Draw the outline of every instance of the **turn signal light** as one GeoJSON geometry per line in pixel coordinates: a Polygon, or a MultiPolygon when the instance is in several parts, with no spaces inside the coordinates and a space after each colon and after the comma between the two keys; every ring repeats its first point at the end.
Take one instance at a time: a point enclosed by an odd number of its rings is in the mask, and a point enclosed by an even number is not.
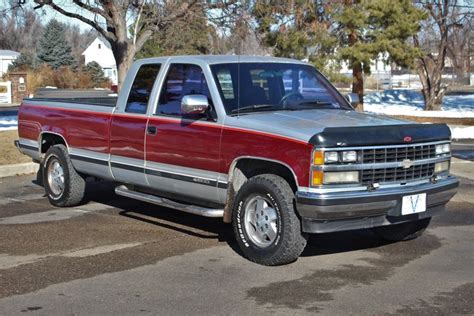
{"type": "Polygon", "coordinates": [[[316,165],[323,165],[324,163],[324,152],[322,151],[314,151],[313,160],[313,164],[316,165]]]}
{"type": "Polygon", "coordinates": [[[311,178],[313,187],[314,186],[318,186],[323,184],[323,172],[319,170],[313,170],[312,172],[312,176],[311,178]]]}

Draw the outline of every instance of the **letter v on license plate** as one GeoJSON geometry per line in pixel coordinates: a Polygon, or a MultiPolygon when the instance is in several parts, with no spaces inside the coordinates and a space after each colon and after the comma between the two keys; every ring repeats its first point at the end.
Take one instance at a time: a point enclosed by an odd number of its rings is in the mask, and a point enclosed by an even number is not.
{"type": "Polygon", "coordinates": [[[405,195],[402,199],[402,207],[401,211],[402,215],[407,215],[416,213],[420,213],[426,211],[426,193],[420,193],[422,194],[418,194],[406,196],[405,195]]]}

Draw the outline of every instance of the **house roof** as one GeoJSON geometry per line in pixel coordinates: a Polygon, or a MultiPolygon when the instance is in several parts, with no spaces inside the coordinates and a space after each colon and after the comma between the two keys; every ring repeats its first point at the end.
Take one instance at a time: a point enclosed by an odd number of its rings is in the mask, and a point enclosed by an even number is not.
{"type": "Polygon", "coordinates": [[[16,56],[16,57],[20,55],[20,53],[15,51],[9,50],[0,50],[0,56],[16,56]]]}
{"type": "Polygon", "coordinates": [[[97,41],[100,41],[105,46],[110,49],[111,49],[111,46],[109,42],[100,36],[98,36],[91,40],[90,42],[87,46],[82,53],[83,56],[84,54],[91,46],[93,44],[97,41]]]}

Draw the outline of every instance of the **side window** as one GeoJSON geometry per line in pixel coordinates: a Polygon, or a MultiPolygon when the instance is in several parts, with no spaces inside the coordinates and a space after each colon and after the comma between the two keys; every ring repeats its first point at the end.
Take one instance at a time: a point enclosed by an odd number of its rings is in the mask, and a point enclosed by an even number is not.
{"type": "Polygon", "coordinates": [[[161,114],[177,116],[183,116],[184,114],[181,110],[181,101],[184,95],[200,94],[207,96],[209,103],[212,107],[211,99],[208,87],[202,70],[199,66],[190,64],[171,64],[161,90],[158,106],[156,114],[161,114]]]}
{"type": "Polygon", "coordinates": [[[230,69],[226,68],[221,68],[216,72],[217,80],[219,84],[222,91],[223,97],[223,98],[227,100],[231,100],[235,99],[234,90],[230,69]]]}
{"type": "Polygon", "coordinates": [[[129,95],[127,101],[125,112],[131,113],[146,114],[148,102],[155,80],[159,72],[161,65],[159,64],[146,64],[141,66],[137,73],[133,83],[131,87],[129,95]]]}

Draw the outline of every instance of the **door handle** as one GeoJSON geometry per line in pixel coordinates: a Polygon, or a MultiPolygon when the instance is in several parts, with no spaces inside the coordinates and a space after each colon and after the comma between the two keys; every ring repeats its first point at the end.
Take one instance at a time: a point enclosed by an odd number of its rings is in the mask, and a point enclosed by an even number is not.
{"type": "Polygon", "coordinates": [[[157,130],[156,126],[147,126],[147,134],[150,135],[155,135],[157,134],[157,130]]]}

